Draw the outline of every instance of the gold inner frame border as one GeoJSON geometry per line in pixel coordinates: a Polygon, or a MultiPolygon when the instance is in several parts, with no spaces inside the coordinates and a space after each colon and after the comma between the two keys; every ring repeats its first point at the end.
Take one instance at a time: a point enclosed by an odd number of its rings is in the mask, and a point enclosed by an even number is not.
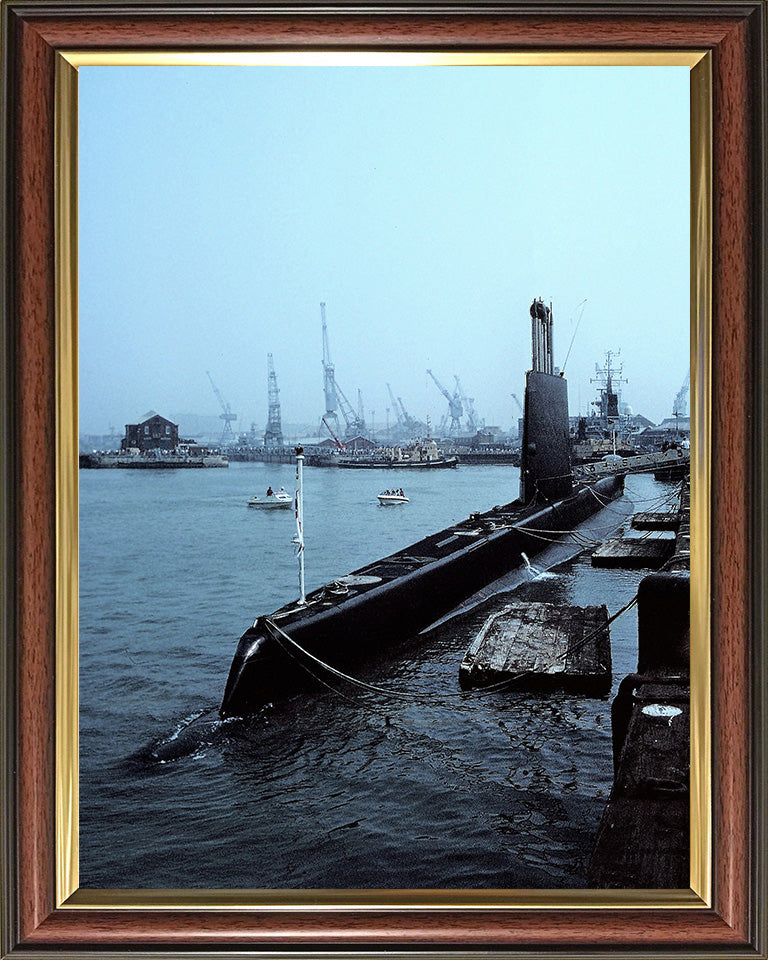
{"type": "Polygon", "coordinates": [[[712,65],[709,51],[538,51],[534,52],[334,51],[114,51],[90,52],[71,50],[56,53],[55,148],[56,437],[55,442],[56,506],[56,696],[55,741],[56,904],[62,909],[239,910],[361,911],[530,909],[708,909],[712,899],[711,578],[712,254],[712,65]],[[80,889],[78,865],[79,829],[78,789],[78,488],[77,193],[78,67],[83,66],[688,66],[691,72],[690,103],[691,471],[691,736],[690,889],[684,890],[409,890],[80,889]]]}

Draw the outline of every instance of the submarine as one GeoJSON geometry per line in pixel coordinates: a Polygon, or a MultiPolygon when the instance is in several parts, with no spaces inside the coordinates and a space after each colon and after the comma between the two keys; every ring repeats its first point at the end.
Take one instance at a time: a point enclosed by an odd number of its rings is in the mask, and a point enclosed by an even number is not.
{"type": "Polygon", "coordinates": [[[240,638],[230,669],[219,713],[222,719],[251,714],[277,699],[291,695],[319,682],[325,664],[337,669],[415,635],[442,618],[483,587],[519,567],[550,544],[623,494],[624,474],[613,475],[590,482],[573,480],[570,458],[567,381],[553,363],[553,309],[538,298],[530,306],[532,362],[526,376],[519,499],[470,516],[391,555],[368,564],[266,615],[259,616],[240,638]]]}

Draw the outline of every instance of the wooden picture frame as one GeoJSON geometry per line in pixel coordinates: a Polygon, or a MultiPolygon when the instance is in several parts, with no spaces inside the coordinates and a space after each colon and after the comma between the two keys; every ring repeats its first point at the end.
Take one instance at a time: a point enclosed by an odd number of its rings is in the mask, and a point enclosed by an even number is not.
{"type": "Polygon", "coordinates": [[[584,6],[568,2],[384,7],[360,2],[334,5],[241,3],[230,6],[11,0],[3,6],[3,153],[5,164],[2,508],[3,642],[3,925],[2,956],[125,952],[195,954],[289,952],[349,954],[418,951],[521,955],[621,953],[766,956],[765,759],[764,545],[765,391],[766,348],[765,269],[766,4],[765,0],[651,3],[600,2],[584,6]],[[56,714],[69,708],[56,676],[56,632],[61,616],[61,573],[74,558],[59,549],[57,501],[66,495],[56,471],[55,447],[63,443],[56,370],[73,343],[57,339],[57,300],[75,288],[65,254],[67,236],[57,232],[56,183],[70,174],[53,159],[58,127],[57,92],[66,81],[59,51],[249,49],[478,50],[695,50],[710,53],[712,88],[712,395],[711,530],[712,740],[713,770],[711,897],[648,898],[640,905],[618,896],[610,907],[597,908],[594,896],[559,907],[532,900],[523,908],[481,900],[471,905],[406,896],[396,903],[301,900],[249,906],[232,897],[189,904],[170,891],[132,902],[57,897],[64,865],[56,838],[73,825],[56,822],[56,714]]]}

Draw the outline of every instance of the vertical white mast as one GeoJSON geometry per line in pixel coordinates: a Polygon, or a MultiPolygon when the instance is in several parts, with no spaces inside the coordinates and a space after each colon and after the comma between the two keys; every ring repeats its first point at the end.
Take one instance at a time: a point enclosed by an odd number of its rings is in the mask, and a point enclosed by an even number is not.
{"type": "Polygon", "coordinates": [[[295,511],[297,530],[297,554],[299,562],[299,604],[306,604],[305,589],[303,521],[303,465],[304,459],[302,446],[296,446],[296,478],[295,511]]]}

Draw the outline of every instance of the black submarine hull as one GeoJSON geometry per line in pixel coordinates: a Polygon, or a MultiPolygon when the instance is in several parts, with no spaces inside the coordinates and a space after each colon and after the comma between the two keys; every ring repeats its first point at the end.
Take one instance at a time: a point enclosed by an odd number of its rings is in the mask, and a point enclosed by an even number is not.
{"type": "Polygon", "coordinates": [[[336,667],[381,650],[395,642],[414,636],[491,582],[523,564],[522,552],[531,558],[548,545],[556,534],[573,528],[623,493],[624,478],[622,474],[577,487],[569,497],[543,506],[525,506],[519,501],[471,517],[309,594],[305,605],[289,604],[268,617],[259,617],[241,638],[231,666],[220,711],[221,718],[251,714],[276,699],[295,693],[313,682],[308,670],[322,674],[322,669],[307,662],[306,658],[266,623],[272,621],[303,650],[336,667]]]}

